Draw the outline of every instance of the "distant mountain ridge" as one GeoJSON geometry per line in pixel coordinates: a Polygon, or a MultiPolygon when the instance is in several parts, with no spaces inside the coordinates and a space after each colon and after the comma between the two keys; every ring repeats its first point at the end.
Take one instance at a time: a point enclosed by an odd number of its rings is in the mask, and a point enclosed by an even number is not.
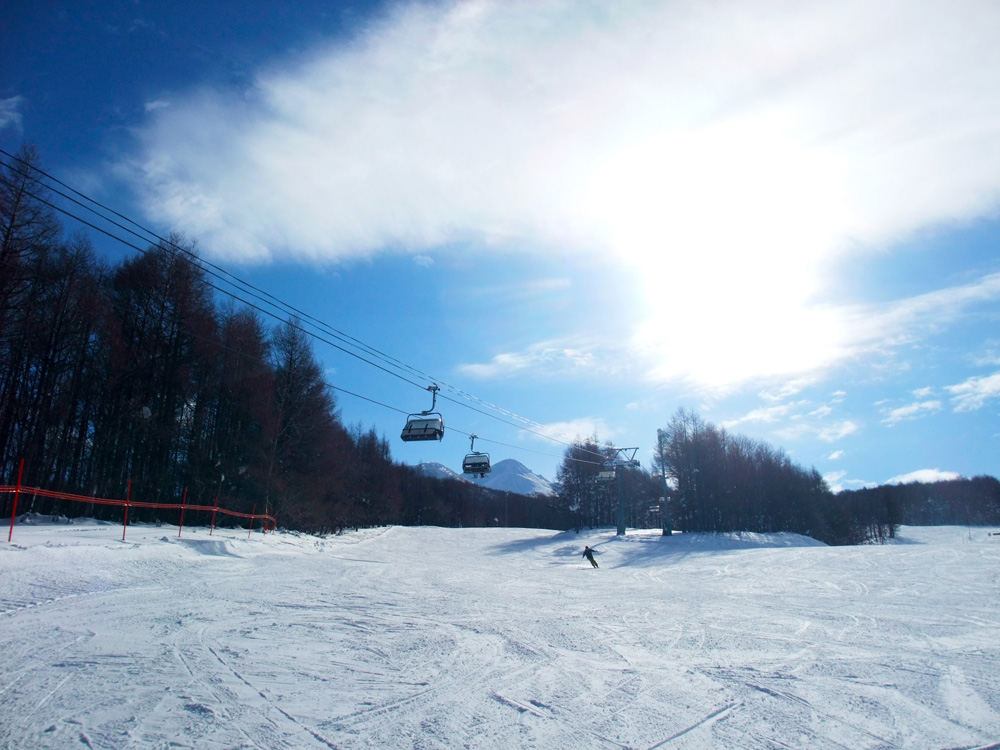
{"type": "Polygon", "coordinates": [[[529,496],[536,495],[552,496],[556,494],[551,482],[542,476],[535,473],[515,459],[505,459],[493,464],[492,472],[482,479],[474,477],[473,482],[495,490],[506,491],[529,496]]]}
{"type": "Polygon", "coordinates": [[[424,476],[442,479],[455,479],[463,481],[471,481],[486,488],[530,496],[538,495],[554,496],[556,492],[551,482],[542,476],[535,473],[515,459],[505,459],[493,464],[491,472],[484,478],[465,476],[437,462],[419,463],[418,468],[424,476]]]}
{"type": "Polygon", "coordinates": [[[444,465],[438,462],[422,462],[416,467],[423,476],[439,479],[449,479],[465,481],[469,481],[468,478],[450,469],[444,465]]]}

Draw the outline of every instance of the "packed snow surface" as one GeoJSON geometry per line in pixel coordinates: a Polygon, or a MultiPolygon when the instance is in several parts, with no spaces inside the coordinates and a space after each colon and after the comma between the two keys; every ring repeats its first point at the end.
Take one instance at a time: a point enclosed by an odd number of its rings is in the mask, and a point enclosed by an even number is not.
{"type": "Polygon", "coordinates": [[[130,526],[124,542],[120,526],[89,523],[16,524],[12,543],[0,545],[0,746],[15,748],[559,748],[852,748],[986,748],[1000,741],[1000,540],[983,529],[904,527],[897,543],[833,549],[801,536],[740,534],[660,536],[657,532],[569,532],[511,529],[387,528],[328,537],[204,529],[130,526]],[[596,547],[599,570],[580,557],[585,543],[596,547]]]}

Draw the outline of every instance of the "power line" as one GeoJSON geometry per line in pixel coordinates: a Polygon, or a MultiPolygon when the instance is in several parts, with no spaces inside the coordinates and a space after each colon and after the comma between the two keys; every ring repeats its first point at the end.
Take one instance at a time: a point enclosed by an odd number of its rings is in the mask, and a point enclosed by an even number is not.
{"type": "MultiPolygon", "coordinates": [[[[272,306],[306,320],[348,346],[353,346],[388,366],[383,366],[345,347],[289,321],[236,293],[205,279],[206,285],[266,315],[289,325],[307,335],[386,373],[422,389],[426,386],[388,368],[393,367],[441,383],[451,391],[474,403],[521,422],[517,424],[501,417],[444,395],[443,399],[534,435],[571,447],[569,443],[525,426],[530,425],[539,429],[569,437],[558,431],[486,401],[387,354],[305,312],[246,281],[219,266],[200,257],[190,249],[162,236],[70,186],[36,166],[0,148],[0,154],[18,162],[64,188],[85,201],[119,218],[153,238],[188,257],[207,274],[223,283],[236,287],[263,304],[272,306]]],[[[9,169],[34,182],[125,232],[143,241],[150,242],[149,238],[109,217],[77,199],[10,164],[5,164],[9,169]]],[[[147,250],[25,188],[26,193],[43,204],[124,245],[144,254],[147,250]]],[[[407,412],[335,386],[330,387],[402,413],[407,412]]],[[[514,446],[507,446],[515,449],[530,450],[514,446]]]]}

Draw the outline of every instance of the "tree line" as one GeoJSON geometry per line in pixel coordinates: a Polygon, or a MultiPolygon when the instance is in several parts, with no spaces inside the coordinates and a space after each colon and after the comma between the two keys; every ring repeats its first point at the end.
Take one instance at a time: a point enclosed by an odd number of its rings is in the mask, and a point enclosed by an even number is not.
{"type": "Polygon", "coordinates": [[[977,526],[1000,525],[1000,480],[991,476],[982,475],[977,477],[923,483],[917,482],[840,492],[844,501],[864,505],[881,505],[900,523],[908,525],[962,525],[977,526]]]}
{"type": "MultiPolygon", "coordinates": [[[[218,504],[238,512],[270,512],[287,528],[318,532],[385,524],[486,525],[500,523],[564,527],[570,522],[558,508],[462,482],[443,482],[421,476],[417,470],[393,462],[388,442],[373,429],[344,425],[309,338],[295,318],[269,329],[256,310],[230,301],[218,304],[192,244],[176,234],[113,266],[99,260],[85,235],[66,236],[41,184],[27,166],[39,163],[36,151],[26,146],[17,155],[23,162],[0,166],[0,483],[13,483],[23,459],[25,485],[82,495],[123,499],[130,485],[132,499],[160,503],[218,504]]],[[[30,497],[22,508],[48,513],[118,517],[122,509],[30,497]]],[[[129,518],[149,521],[164,511],[134,509],[129,518]]],[[[4,497],[6,513],[11,513],[10,495],[4,497]]]]}
{"type": "MultiPolygon", "coordinates": [[[[794,532],[836,545],[882,542],[894,536],[899,524],[1000,524],[1000,482],[990,476],[924,485],[887,486],[833,494],[815,469],[806,470],[794,464],[782,450],[746,436],[728,433],[687,410],[679,409],[663,429],[658,430],[650,474],[638,468],[624,469],[627,525],[654,525],[650,521],[669,521],[671,527],[688,532],[794,532]],[[653,510],[662,500],[666,497],[669,516],[657,515],[653,510]]],[[[577,441],[566,451],[559,472],[561,506],[576,515],[578,525],[605,526],[616,524],[618,502],[616,485],[600,481],[613,452],[600,444],[597,436],[577,441]]]]}
{"type": "MultiPolygon", "coordinates": [[[[574,516],[574,528],[588,528],[617,526],[619,502],[619,486],[617,478],[608,465],[616,456],[616,451],[601,443],[596,435],[577,440],[565,450],[557,475],[558,496],[561,507],[574,516]]],[[[664,494],[662,480],[639,467],[621,465],[617,470],[621,477],[626,526],[636,528],[658,527],[662,522],[660,503],[664,494]]]]}
{"type": "MultiPolygon", "coordinates": [[[[98,259],[86,235],[67,236],[47,201],[47,190],[25,165],[13,162],[0,166],[0,483],[12,483],[23,460],[25,485],[96,497],[124,498],[129,485],[132,499],[162,503],[218,504],[238,512],[271,512],[284,527],[314,532],[393,523],[456,526],[512,525],[559,529],[617,525],[619,482],[608,480],[606,464],[615,454],[594,435],[568,447],[558,473],[559,495],[553,502],[492,491],[467,482],[429,478],[392,460],[388,441],[372,428],[344,425],[308,336],[294,317],[270,329],[256,310],[233,301],[217,302],[192,244],[177,234],[114,266],[98,259]]],[[[689,411],[679,410],[658,433],[651,472],[632,466],[619,467],[627,526],[648,528],[669,522],[682,531],[792,531],[837,545],[890,538],[899,523],[1000,523],[1000,485],[994,477],[832,494],[818,473],[795,466],[779,448],[714,427],[689,411]]],[[[116,518],[121,509],[29,497],[26,510],[116,518]]],[[[35,150],[25,146],[17,156],[28,166],[39,162],[35,150]]],[[[152,521],[158,512],[147,508],[132,518],[152,521]]],[[[5,495],[2,509],[10,514],[12,497],[5,495]]]]}

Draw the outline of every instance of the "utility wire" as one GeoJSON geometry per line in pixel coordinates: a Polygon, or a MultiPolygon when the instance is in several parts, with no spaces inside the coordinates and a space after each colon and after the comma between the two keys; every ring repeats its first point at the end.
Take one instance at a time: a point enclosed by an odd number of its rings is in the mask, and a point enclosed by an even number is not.
{"type": "MultiPolygon", "coordinates": [[[[528,425],[569,437],[560,432],[491,403],[409,365],[322,321],[265,291],[241,279],[223,268],[200,257],[195,253],[172,240],[161,236],[122,214],[75,189],[41,169],[0,148],[0,153],[22,164],[88,202],[138,228],[143,232],[188,257],[213,278],[236,287],[262,303],[271,305],[308,321],[343,343],[361,349],[371,356],[390,366],[442,383],[446,388],[468,400],[523,423],[516,424],[496,415],[444,395],[441,398],[514,427],[567,446],[574,445],[522,425],[528,425]]],[[[426,389],[422,385],[301,326],[283,319],[273,312],[205,279],[209,287],[277,320],[287,323],[298,330],[384,372],[419,388],[426,389]]],[[[4,164],[11,170],[49,190],[138,239],[149,242],[149,238],[103,214],[70,195],[51,186],[10,164],[4,164]]],[[[26,193],[45,205],[143,254],[148,251],[141,247],[26,189],[26,193]]],[[[376,403],[373,399],[352,393],[356,397],[376,403]]],[[[394,407],[387,408],[406,413],[394,407]]]]}
{"type": "MultiPolygon", "coordinates": [[[[472,402],[522,423],[551,434],[544,434],[535,430],[526,430],[534,434],[567,446],[572,444],[552,437],[553,433],[572,441],[571,436],[515,413],[467,392],[387,354],[307,313],[238,277],[227,270],[200,257],[189,249],[145,227],[117,211],[84,194],[41,169],[1,149],[0,153],[18,161],[91,204],[95,205],[139,229],[150,236],[188,256],[208,273],[221,281],[234,285],[265,304],[271,304],[310,322],[346,344],[355,346],[387,364],[443,385],[449,390],[472,402]]],[[[50,190],[136,237],[148,242],[148,238],[101,214],[93,208],[11,166],[9,167],[28,179],[32,179],[50,190]]],[[[212,284],[212,287],[244,302],[239,296],[222,290],[212,284]]],[[[467,404],[442,396],[453,403],[469,408],[467,404]]],[[[321,338],[317,337],[346,353],[350,352],[321,338]]],[[[522,429],[520,425],[499,419],[506,424],[522,429]]],[[[477,412],[496,418],[495,416],[474,408],[477,412]]],[[[66,211],[62,211],[82,222],[83,220],[66,211]]],[[[400,379],[423,388],[407,378],[400,379]]],[[[99,230],[116,239],[120,239],[103,230],[99,230]]],[[[58,210],[62,210],[47,202],[42,201],[58,210]]],[[[357,357],[363,361],[371,363],[363,357],[357,357]]],[[[380,366],[373,365],[384,371],[389,372],[380,366]]],[[[94,225],[84,221],[89,227],[94,225]]],[[[131,243],[124,243],[135,248],[131,243]]]]}

